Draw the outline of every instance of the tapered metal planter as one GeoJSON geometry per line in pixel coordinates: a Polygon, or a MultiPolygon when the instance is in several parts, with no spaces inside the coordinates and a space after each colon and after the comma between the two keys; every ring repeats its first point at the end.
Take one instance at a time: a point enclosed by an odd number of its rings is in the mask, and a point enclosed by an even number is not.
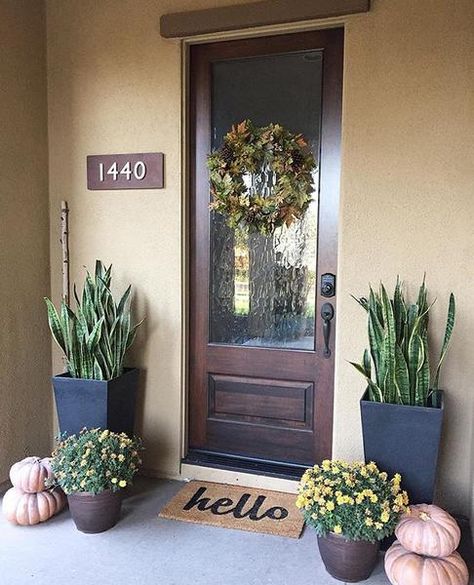
{"type": "Polygon", "coordinates": [[[78,434],[83,427],[108,429],[114,432],[125,432],[128,436],[133,436],[135,413],[135,406],[139,374],[139,369],[126,369],[122,375],[114,379],[107,381],[72,378],[69,374],[63,374],[52,378],[60,430],[67,435],[78,434]]]}
{"type": "Polygon", "coordinates": [[[411,503],[432,503],[435,489],[436,473],[444,410],[444,392],[438,391],[434,406],[428,407],[397,405],[369,401],[366,392],[360,402],[365,456],[366,462],[375,461],[380,469],[391,475],[398,472],[402,477],[402,487],[407,490],[411,503]]]}
{"type": "Polygon", "coordinates": [[[372,543],[365,541],[355,541],[347,540],[344,536],[331,533],[324,537],[318,537],[318,544],[322,560],[328,573],[336,579],[348,583],[358,582],[366,580],[370,575],[374,569],[378,559],[379,543],[372,543]]]}

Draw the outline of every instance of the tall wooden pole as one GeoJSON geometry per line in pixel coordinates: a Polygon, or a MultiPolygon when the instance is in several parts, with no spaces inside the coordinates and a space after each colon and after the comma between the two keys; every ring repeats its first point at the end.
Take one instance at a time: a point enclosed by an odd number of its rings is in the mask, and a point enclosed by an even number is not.
{"type": "Polygon", "coordinates": [[[61,235],[62,259],[62,278],[63,300],[68,307],[70,303],[70,291],[69,268],[69,223],[68,219],[69,211],[67,201],[61,201],[61,235]]]}

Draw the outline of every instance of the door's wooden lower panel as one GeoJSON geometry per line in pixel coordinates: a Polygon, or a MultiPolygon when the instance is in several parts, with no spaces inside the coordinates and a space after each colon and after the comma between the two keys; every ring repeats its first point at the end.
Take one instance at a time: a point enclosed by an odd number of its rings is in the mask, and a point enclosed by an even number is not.
{"type": "Polygon", "coordinates": [[[237,376],[210,374],[208,382],[209,396],[209,419],[224,419],[228,421],[255,423],[290,428],[311,429],[313,417],[313,382],[297,382],[237,376]]]}
{"type": "Polygon", "coordinates": [[[306,464],[311,464],[313,457],[310,436],[313,432],[313,401],[314,386],[312,382],[291,381],[209,374],[208,390],[207,448],[239,455],[306,464]]]}
{"type": "Polygon", "coordinates": [[[239,423],[228,421],[208,419],[207,445],[208,449],[235,455],[239,455],[275,461],[284,461],[298,464],[309,465],[314,464],[314,457],[312,449],[312,430],[285,429],[249,423],[239,423]]]}

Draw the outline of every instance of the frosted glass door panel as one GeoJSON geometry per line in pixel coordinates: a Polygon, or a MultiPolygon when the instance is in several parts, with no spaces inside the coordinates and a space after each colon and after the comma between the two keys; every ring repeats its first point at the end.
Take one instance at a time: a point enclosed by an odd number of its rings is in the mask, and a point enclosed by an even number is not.
{"type": "Polygon", "coordinates": [[[250,233],[245,229],[232,229],[227,226],[223,217],[216,213],[211,213],[210,238],[210,343],[306,350],[315,350],[315,311],[318,226],[318,211],[322,51],[302,52],[217,62],[212,64],[212,148],[220,148],[224,135],[233,125],[249,118],[258,126],[278,122],[294,133],[302,133],[308,142],[318,164],[314,176],[314,198],[304,217],[289,227],[278,228],[272,236],[250,233]]]}

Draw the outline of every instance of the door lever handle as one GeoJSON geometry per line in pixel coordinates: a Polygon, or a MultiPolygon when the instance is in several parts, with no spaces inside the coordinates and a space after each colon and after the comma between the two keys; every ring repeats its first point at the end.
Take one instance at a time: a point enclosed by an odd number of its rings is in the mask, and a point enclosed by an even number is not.
{"type": "Polygon", "coordinates": [[[329,347],[330,338],[331,330],[331,321],[334,316],[334,306],[330,303],[324,303],[321,308],[321,316],[323,320],[323,329],[324,345],[323,356],[328,359],[331,355],[331,351],[329,347]]]}

